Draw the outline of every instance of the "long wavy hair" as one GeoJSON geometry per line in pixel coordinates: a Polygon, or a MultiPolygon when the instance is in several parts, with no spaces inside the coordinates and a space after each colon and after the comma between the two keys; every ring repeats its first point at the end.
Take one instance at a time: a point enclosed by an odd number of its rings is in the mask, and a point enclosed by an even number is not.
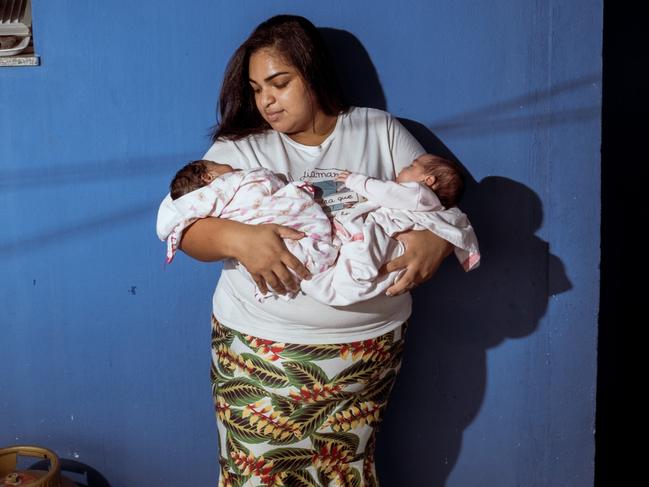
{"type": "Polygon", "coordinates": [[[213,142],[222,137],[233,140],[270,129],[270,125],[265,121],[257,109],[252,88],[249,83],[249,59],[253,53],[263,48],[273,48],[300,73],[313,94],[319,106],[325,114],[335,116],[348,110],[349,106],[344,100],[341,88],[328,50],[317,28],[305,17],[290,15],[277,15],[261,23],[235,52],[227,65],[219,97],[217,110],[220,116],[212,135],[213,142]]]}

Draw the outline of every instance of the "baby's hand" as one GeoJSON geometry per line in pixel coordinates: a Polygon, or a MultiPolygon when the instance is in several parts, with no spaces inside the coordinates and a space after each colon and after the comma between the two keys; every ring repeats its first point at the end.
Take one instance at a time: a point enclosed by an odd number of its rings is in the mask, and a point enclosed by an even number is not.
{"type": "Polygon", "coordinates": [[[345,183],[347,179],[351,173],[348,171],[343,171],[334,177],[335,181],[345,183]]]}

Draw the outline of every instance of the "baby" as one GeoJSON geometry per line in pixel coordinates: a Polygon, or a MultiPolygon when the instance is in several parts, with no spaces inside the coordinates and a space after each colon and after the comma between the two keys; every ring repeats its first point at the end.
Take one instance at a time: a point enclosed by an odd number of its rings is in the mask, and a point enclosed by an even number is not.
{"type": "MultiPolygon", "coordinates": [[[[157,233],[160,238],[167,241],[167,263],[172,261],[184,229],[200,218],[213,217],[229,219],[249,224],[273,223],[290,227],[305,234],[300,240],[283,239],[288,249],[302,262],[312,274],[319,273],[332,266],[339,250],[332,244],[332,229],[330,221],[322,209],[313,199],[311,186],[301,183],[285,183],[275,173],[263,168],[237,170],[228,165],[200,159],[188,164],[178,171],[170,186],[170,195],[176,210],[174,217],[167,219],[158,218],[157,233]]],[[[258,290],[257,298],[261,299],[275,294],[261,295],[258,290]]]]}
{"type": "Polygon", "coordinates": [[[174,201],[186,194],[196,190],[209,184],[216,178],[225,174],[236,171],[230,165],[218,163],[207,160],[197,160],[189,163],[182,167],[176,174],[170,184],[170,196],[174,201]]]}
{"type": "Polygon", "coordinates": [[[413,211],[433,211],[457,206],[461,198],[464,186],[462,176],[456,164],[437,156],[430,154],[424,154],[413,161],[399,172],[395,182],[378,180],[359,174],[343,171],[336,177],[336,181],[343,182],[349,188],[363,195],[368,199],[389,208],[409,209],[413,211]]]}
{"type": "MultiPolygon", "coordinates": [[[[306,234],[301,240],[283,239],[288,248],[311,271],[312,279],[300,281],[302,291],[322,303],[334,306],[343,306],[366,300],[385,292],[398,278],[401,271],[379,275],[379,270],[383,264],[403,254],[405,247],[392,236],[411,229],[429,230],[454,244],[456,254],[467,271],[476,267],[479,261],[477,242],[468,239],[470,224],[464,215],[445,209],[457,205],[463,189],[462,177],[454,164],[436,156],[424,154],[398,173],[397,181],[383,181],[343,170],[335,179],[368,199],[332,220],[337,234],[332,233],[331,223],[322,209],[314,200],[311,186],[303,183],[284,183],[277,175],[265,169],[237,170],[228,165],[205,160],[191,162],[178,171],[170,186],[170,196],[176,209],[176,215],[169,221],[158,220],[158,236],[167,242],[167,261],[171,263],[184,229],[199,218],[212,217],[226,218],[250,224],[273,223],[288,226],[306,234]]],[[[257,298],[261,300],[275,294],[261,295],[257,289],[257,298]]]]}
{"type": "Polygon", "coordinates": [[[397,280],[402,270],[382,275],[378,271],[385,263],[403,254],[405,247],[392,236],[411,229],[420,230],[427,229],[449,241],[455,246],[455,253],[466,271],[473,269],[479,264],[480,256],[474,232],[465,231],[471,226],[463,214],[446,210],[457,205],[463,192],[463,180],[458,168],[454,163],[434,155],[424,154],[400,171],[395,181],[382,181],[364,175],[342,171],[335,179],[369,200],[334,218],[334,225],[341,244],[336,265],[308,281],[302,281],[302,291],[322,302],[331,305],[342,306],[374,297],[384,292],[397,280]]]}

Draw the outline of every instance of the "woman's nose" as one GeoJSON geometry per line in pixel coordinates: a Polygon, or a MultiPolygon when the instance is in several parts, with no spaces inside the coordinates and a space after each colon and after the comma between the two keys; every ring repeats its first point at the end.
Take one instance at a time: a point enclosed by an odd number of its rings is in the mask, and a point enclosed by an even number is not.
{"type": "Polygon", "coordinates": [[[262,93],[262,103],[263,107],[267,107],[273,104],[275,100],[275,98],[273,94],[268,90],[264,90],[262,93]]]}

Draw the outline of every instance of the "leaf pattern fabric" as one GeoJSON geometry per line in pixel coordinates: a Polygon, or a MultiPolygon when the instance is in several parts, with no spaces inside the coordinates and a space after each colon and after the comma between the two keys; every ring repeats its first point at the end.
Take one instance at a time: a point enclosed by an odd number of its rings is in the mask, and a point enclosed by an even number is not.
{"type": "Polygon", "coordinates": [[[374,339],[350,343],[313,345],[279,343],[242,334],[224,326],[212,316],[212,355],[211,380],[219,435],[220,471],[219,487],[270,486],[283,487],[378,487],[374,463],[374,449],[376,432],[400,367],[406,322],[393,331],[374,339]]]}

